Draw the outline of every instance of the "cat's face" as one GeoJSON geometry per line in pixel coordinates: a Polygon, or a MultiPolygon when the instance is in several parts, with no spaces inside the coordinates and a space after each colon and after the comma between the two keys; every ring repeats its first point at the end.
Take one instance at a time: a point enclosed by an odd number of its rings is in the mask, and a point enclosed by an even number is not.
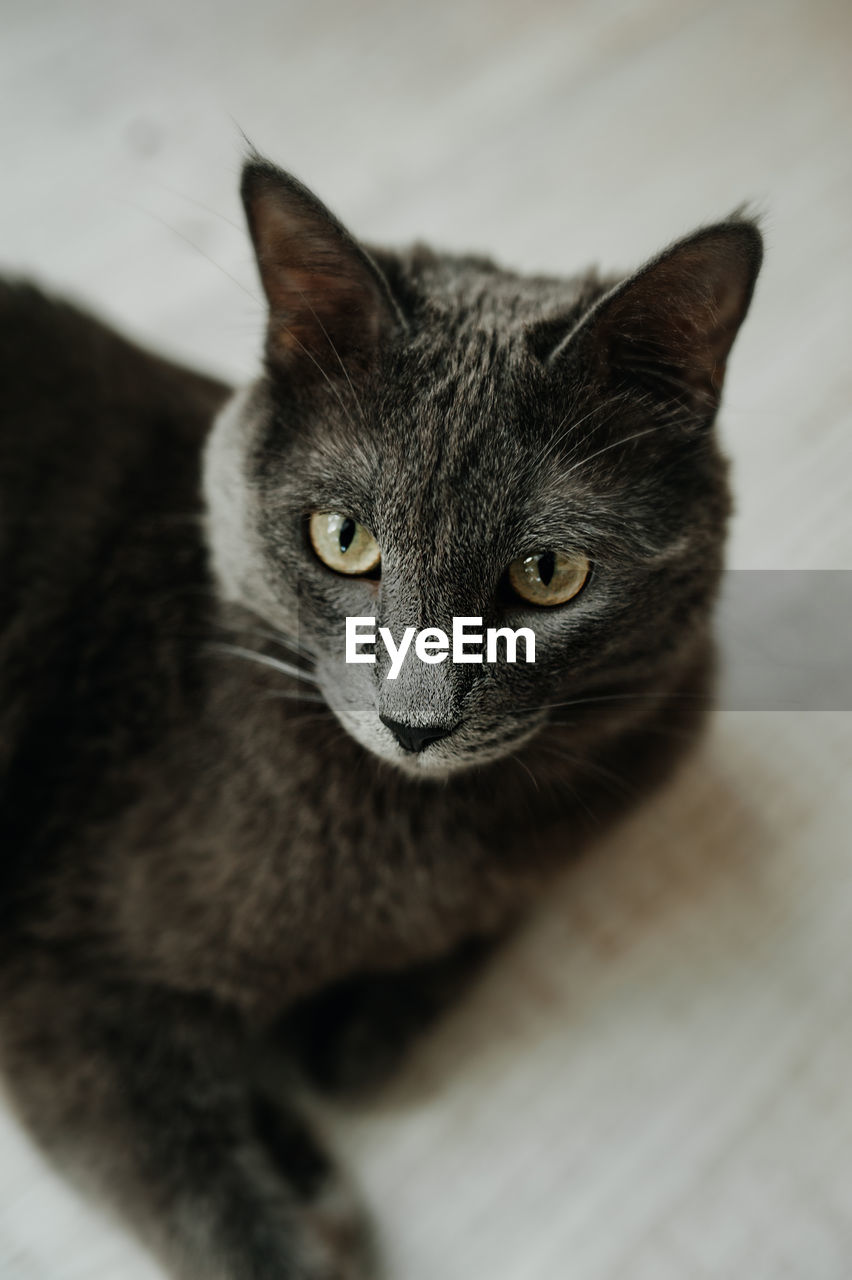
{"type": "Polygon", "coordinates": [[[368,257],[309,192],[263,162],[246,166],[244,196],[270,308],[266,377],[228,407],[210,438],[206,474],[213,559],[224,591],[291,638],[311,657],[322,694],[344,727],[368,750],[419,777],[437,777],[517,751],[566,703],[663,684],[704,630],[717,581],[728,501],[724,470],[711,433],[725,358],[748,304],[761,253],[758,234],[748,222],[725,223],[686,240],[629,281],[610,290],[592,279],[565,282],[517,277],[480,260],[414,253],[368,257]],[[451,639],[454,618],[482,618],[482,628],[532,629],[536,661],[527,663],[523,639],[511,664],[501,640],[491,663],[484,643],[466,648],[483,662],[423,661],[412,644],[394,679],[381,627],[399,644],[406,627],[440,629],[451,639]],[[375,664],[346,662],[346,618],[375,618],[375,664]]]}

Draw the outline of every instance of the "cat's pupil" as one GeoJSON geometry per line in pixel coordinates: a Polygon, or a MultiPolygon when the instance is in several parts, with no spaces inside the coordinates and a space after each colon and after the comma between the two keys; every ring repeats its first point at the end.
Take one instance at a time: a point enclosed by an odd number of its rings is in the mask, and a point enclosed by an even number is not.
{"type": "Polygon", "coordinates": [[[340,526],[339,535],[339,545],[341,553],[345,553],[351,544],[356,532],[356,522],[351,518],[346,518],[340,526]]]}
{"type": "Polygon", "coordinates": [[[538,569],[540,580],[545,586],[549,585],[553,577],[555,570],[555,554],[549,551],[541,555],[538,561],[538,569]]]}

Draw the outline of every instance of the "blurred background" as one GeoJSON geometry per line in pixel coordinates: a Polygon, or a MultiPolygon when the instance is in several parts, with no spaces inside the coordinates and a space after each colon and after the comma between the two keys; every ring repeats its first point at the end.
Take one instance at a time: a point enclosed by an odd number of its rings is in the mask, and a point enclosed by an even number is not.
{"type": "MultiPolygon", "coordinates": [[[[0,266],[82,301],[146,344],[238,382],[256,368],[263,312],[236,191],[245,139],[305,180],[364,240],[482,250],[517,268],[569,273],[595,262],[607,270],[634,267],[676,237],[747,202],[763,216],[768,261],[730,368],[720,429],[733,460],[737,500],[730,563],[748,569],[852,569],[851,323],[852,319],[852,8],[847,0],[542,0],[439,3],[146,0],[146,4],[99,0],[0,0],[0,266]]],[[[377,1223],[392,1280],[847,1280],[852,1274],[852,978],[848,969],[852,922],[852,716],[847,712],[726,712],[671,785],[566,874],[559,890],[497,961],[470,1000],[425,1042],[397,1082],[371,1106],[323,1113],[331,1141],[351,1166],[377,1223]]],[[[0,1111],[0,1276],[7,1280],[152,1280],[155,1266],[45,1168],[5,1112],[0,1111]]]]}

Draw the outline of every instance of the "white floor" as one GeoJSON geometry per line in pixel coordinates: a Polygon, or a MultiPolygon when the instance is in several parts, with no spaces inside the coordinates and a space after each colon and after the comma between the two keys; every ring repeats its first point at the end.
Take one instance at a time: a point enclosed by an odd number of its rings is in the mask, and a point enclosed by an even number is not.
{"type": "MultiPolygon", "coordinates": [[[[235,192],[244,130],[260,148],[307,180],[362,237],[398,243],[417,237],[490,251],[513,265],[546,269],[632,266],[676,235],[750,200],[765,213],[768,263],[729,374],[724,422],[739,498],[730,560],[743,568],[852,568],[852,364],[849,357],[852,285],[852,10],[846,0],[648,0],[417,3],[148,2],[132,9],[106,0],[0,2],[0,161],[4,173],[0,265],[37,276],[94,304],[141,338],[236,379],[253,369],[262,315],[235,192]]],[[[392,1280],[843,1280],[852,1276],[852,839],[852,713],[723,711],[705,747],[670,787],[572,872],[466,1005],[436,1033],[378,1105],[328,1117],[333,1141],[355,1171],[382,1231],[392,1280]]],[[[0,1278],[8,1280],[142,1280],[159,1274],[131,1243],[51,1176],[7,1117],[0,1115],[0,1278]]]]}

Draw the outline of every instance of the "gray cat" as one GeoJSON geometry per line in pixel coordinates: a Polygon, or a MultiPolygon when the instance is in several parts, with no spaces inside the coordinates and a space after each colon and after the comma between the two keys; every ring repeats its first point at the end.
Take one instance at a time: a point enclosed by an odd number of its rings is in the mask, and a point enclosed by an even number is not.
{"type": "Polygon", "coordinates": [[[0,288],[3,377],[0,487],[0,699],[0,1010],[3,1065],[19,1114],[54,1162],[112,1203],[180,1280],[340,1280],[374,1274],[367,1230],[296,1104],[295,1069],[323,1088],[358,1087],[388,1068],[413,1031],[441,1008],[553,870],[671,768],[705,716],[713,662],[708,625],[720,572],[730,493],[713,430],[727,354],[748,308],[762,253],[758,230],[741,216],[695,232],[627,279],[521,277],[477,256],[364,249],[304,186],[256,156],[244,169],[242,194],[269,309],[263,376],[239,394],[135,348],[94,320],[21,284],[0,288]],[[502,632],[490,662],[439,656],[459,617],[502,632]],[[346,618],[373,618],[377,643],[345,662],[346,618]],[[395,647],[408,627],[421,631],[395,675],[379,627],[395,647]],[[534,662],[510,653],[521,628],[534,636],[534,662]]]}

